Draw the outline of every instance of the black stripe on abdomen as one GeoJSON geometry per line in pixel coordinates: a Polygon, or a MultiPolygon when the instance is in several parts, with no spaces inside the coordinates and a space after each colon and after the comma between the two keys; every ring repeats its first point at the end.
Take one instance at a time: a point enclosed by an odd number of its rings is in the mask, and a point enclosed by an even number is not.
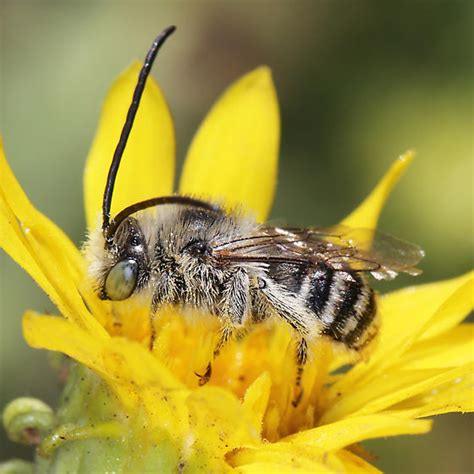
{"type": "Polygon", "coordinates": [[[357,325],[345,338],[345,342],[347,346],[356,349],[360,349],[368,342],[364,336],[367,330],[368,330],[376,315],[377,308],[376,307],[375,295],[373,289],[368,289],[370,292],[367,303],[361,315],[358,319],[357,325]]]}
{"type": "Polygon", "coordinates": [[[351,280],[345,280],[345,284],[340,296],[340,302],[335,311],[334,319],[330,326],[330,330],[334,333],[339,333],[343,334],[343,330],[349,318],[355,316],[355,305],[362,293],[363,289],[363,284],[358,277],[351,280]]]}
{"type": "Polygon", "coordinates": [[[311,310],[318,315],[323,311],[329,299],[335,272],[331,269],[322,265],[320,269],[316,270],[311,277],[310,283],[310,287],[307,300],[311,310]]]}

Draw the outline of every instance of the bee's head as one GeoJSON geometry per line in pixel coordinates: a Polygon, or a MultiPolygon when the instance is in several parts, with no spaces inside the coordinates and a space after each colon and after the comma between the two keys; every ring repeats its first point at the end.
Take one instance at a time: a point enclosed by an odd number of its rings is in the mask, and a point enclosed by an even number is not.
{"type": "MultiPolygon", "coordinates": [[[[102,206],[103,217],[101,231],[94,232],[90,237],[85,251],[89,261],[89,272],[95,283],[101,299],[122,300],[129,298],[134,292],[145,284],[147,279],[146,266],[146,248],[142,232],[137,220],[129,216],[134,210],[134,205],[128,207],[111,220],[111,206],[114,187],[121,160],[129,137],[150,70],[160,48],[165,41],[175,30],[175,26],[170,26],[156,37],[146,56],[143,66],[138,77],[131,104],[111,162],[105,187],[102,206]]],[[[138,203],[139,208],[144,203],[138,203]]]]}
{"type": "Polygon", "coordinates": [[[132,217],[127,217],[117,228],[114,233],[106,241],[102,232],[98,231],[91,235],[86,250],[89,272],[100,298],[118,301],[129,298],[136,290],[145,284],[147,272],[147,256],[145,239],[141,228],[137,220],[132,217]]]}

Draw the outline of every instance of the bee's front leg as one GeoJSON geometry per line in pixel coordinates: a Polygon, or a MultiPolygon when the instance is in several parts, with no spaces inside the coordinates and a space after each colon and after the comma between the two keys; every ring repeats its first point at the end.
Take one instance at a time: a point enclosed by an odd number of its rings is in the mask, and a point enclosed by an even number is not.
{"type": "Polygon", "coordinates": [[[152,304],[151,308],[150,309],[150,316],[149,320],[150,326],[150,335],[149,346],[149,350],[152,351],[154,350],[154,345],[156,337],[156,330],[155,323],[156,317],[158,310],[158,305],[152,304]]]}
{"type": "Polygon", "coordinates": [[[149,320],[150,326],[150,331],[149,350],[153,352],[157,333],[156,330],[156,322],[157,314],[162,306],[168,303],[167,299],[163,297],[163,288],[159,287],[155,289],[153,294],[151,303],[149,320]]]}

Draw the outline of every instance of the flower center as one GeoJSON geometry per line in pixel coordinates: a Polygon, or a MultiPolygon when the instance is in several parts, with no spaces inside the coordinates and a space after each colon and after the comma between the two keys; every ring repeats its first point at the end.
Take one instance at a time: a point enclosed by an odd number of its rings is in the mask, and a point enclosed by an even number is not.
{"type": "MultiPolygon", "coordinates": [[[[311,355],[304,369],[302,384],[303,392],[299,405],[295,408],[291,402],[295,399],[297,367],[296,363],[294,333],[284,322],[273,320],[254,327],[248,334],[237,340],[230,341],[213,361],[212,354],[219,336],[219,321],[213,316],[196,313],[183,314],[179,309],[169,307],[160,312],[156,319],[156,338],[153,354],[160,358],[177,378],[191,389],[198,389],[199,375],[204,373],[208,364],[212,361],[212,375],[209,384],[225,388],[242,399],[253,382],[265,372],[270,376],[271,384],[269,399],[263,422],[263,438],[273,442],[290,434],[316,426],[322,409],[325,388],[331,381],[330,371],[334,364],[337,354],[330,342],[320,337],[311,347],[311,355]]],[[[148,346],[151,331],[148,311],[145,306],[128,302],[114,302],[106,328],[112,335],[136,341],[148,346]]]]}

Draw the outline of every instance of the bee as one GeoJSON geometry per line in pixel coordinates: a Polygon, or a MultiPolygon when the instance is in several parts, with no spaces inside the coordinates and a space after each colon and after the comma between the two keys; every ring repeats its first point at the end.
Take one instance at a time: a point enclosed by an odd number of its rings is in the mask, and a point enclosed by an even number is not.
{"type": "MultiPolygon", "coordinates": [[[[377,334],[378,322],[375,293],[366,280],[366,273],[380,279],[392,279],[401,271],[414,275],[420,273],[416,266],[424,252],[417,246],[372,230],[335,226],[328,228],[286,228],[257,223],[253,218],[238,210],[229,211],[214,203],[192,197],[176,195],[157,197],[136,203],[122,210],[111,220],[110,213],[115,179],[147,78],[159,48],[176,27],[168,27],[155,39],[146,57],[108,175],[103,200],[103,225],[88,238],[89,268],[100,298],[116,301],[144,295],[150,300],[151,351],[155,341],[155,320],[161,307],[169,304],[200,310],[215,316],[221,323],[220,335],[214,351],[216,357],[229,339],[255,324],[273,318],[281,318],[295,331],[295,355],[297,364],[296,385],[301,387],[301,379],[308,352],[308,344],[320,337],[326,337],[352,351],[362,351],[377,334]]],[[[206,383],[211,376],[211,363],[204,374],[200,376],[200,384],[206,383]]]]}

